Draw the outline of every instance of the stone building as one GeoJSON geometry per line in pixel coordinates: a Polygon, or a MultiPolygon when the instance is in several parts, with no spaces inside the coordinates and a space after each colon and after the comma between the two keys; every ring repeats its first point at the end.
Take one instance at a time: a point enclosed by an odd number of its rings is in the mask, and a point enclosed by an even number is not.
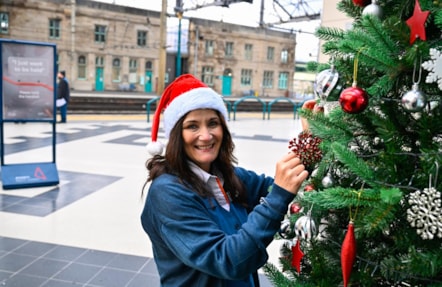
{"type": "Polygon", "coordinates": [[[154,91],[155,86],[154,78],[155,72],[158,68],[159,42],[159,12],[150,11],[85,0],[3,0],[0,8],[1,30],[0,37],[20,40],[55,43],[57,48],[57,69],[65,70],[72,88],[78,90],[117,90],[134,88],[148,92],[154,91]]]}
{"type": "MultiPolygon", "coordinates": [[[[160,48],[160,12],[116,5],[88,0],[1,0],[0,11],[0,37],[20,40],[55,43],[57,47],[57,69],[66,71],[72,89],[88,91],[104,91],[135,90],[148,93],[156,93],[158,77],[160,48]]],[[[229,96],[238,96],[249,95],[278,97],[287,96],[293,88],[293,76],[295,64],[295,56],[296,34],[286,31],[279,31],[250,27],[199,19],[190,19],[187,29],[187,54],[184,55],[182,72],[188,72],[194,74],[222,95],[229,96]]],[[[176,53],[168,51],[166,71],[175,71],[176,53]]],[[[174,79],[168,76],[168,82],[174,79]]]]}
{"type": "Polygon", "coordinates": [[[288,32],[236,25],[232,24],[201,19],[190,19],[189,24],[188,70],[199,77],[207,84],[224,96],[241,96],[251,94],[255,95],[276,97],[285,96],[293,89],[293,78],[295,63],[295,56],[296,34],[288,32]]]}

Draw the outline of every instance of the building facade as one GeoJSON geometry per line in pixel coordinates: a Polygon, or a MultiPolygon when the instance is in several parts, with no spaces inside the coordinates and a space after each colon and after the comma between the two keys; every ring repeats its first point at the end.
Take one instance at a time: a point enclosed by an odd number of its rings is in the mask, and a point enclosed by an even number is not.
{"type": "MultiPolygon", "coordinates": [[[[93,91],[105,91],[134,90],[149,93],[157,92],[160,48],[160,12],[86,0],[3,0],[0,9],[0,37],[18,40],[55,43],[57,47],[57,70],[65,70],[71,86],[74,90],[93,91]]],[[[289,31],[278,31],[199,19],[189,19],[189,25],[186,29],[187,45],[186,54],[182,54],[182,71],[194,74],[219,93],[225,96],[241,96],[248,95],[278,97],[289,95],[293,88],[293,77],[295,69],[295,56],[296,34],[289,31]]],[[[177,53],[168,51],[166,69],[166,85],[174,79],[177,53]]]]}
{"type": "MultiPolygon", "coordinates": [[[[342,29],[346,30],[351,29],[353,20],[337,9],[337,5],[340,0],[323,0],[323,6],[321,18],[321,26],[326,27],[342,29]]],[[[320,52],[318,58],[318,63],[327,63],[330,59],[329,55],[326,55],[320,52]]],[[[322,47],[324,41],[320,41],[320,46],[322,47]]],[[[322,51],[322,49],[319,50],[322,51]]]]}
{"type": "Polygon", "coordinates": [[[155,89],[155,72],[158,68],[159,42],[159,26],[160,13],[128,7],[117,6],[105,3],[83,0],[3,0],[0,9],[0,15],[2,30],[0,34],[2,38],[8,38],[18,40],[55,43],[57,48],[57,70],[65,70],[72,89],[92,91],[140,89],[150,93],[155,89]]]}
{"type": "Polygon", "coordinates": [[[199,77],[207,84],[224,96],[238,96],[251,95],[277,97],[287,96],[289,91],[293,89],[293,78],[295,63],[295,56],[296,34],[292,33],[252,27],[242,26],[221,22],[199,19],[190,19],[188,35],[189,39],[188,46],[188,70],[199,77]]]}

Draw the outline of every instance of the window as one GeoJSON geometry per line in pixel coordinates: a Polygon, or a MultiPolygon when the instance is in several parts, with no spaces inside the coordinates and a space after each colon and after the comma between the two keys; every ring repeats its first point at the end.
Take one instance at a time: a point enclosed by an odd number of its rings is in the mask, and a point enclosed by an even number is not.
{"type": "Polygon", "coordinates": [[[96,67],[104,67],[104,58],[101,56],[97,56],[95,60],[95,63],[96,67]]]}
{"type": "Polygon", "coordinates": [[[9,14],[6,12],[0,12],[0,33],[3,34],[8,34],[9,32],[9,14]]]}
{"type": "Polygon", "coordinates": [[[147,31],[137,31],[137,45],[139,46],[146,47],[147,45],[147,31]]]}
{"type": "Polygon", "coordinates": [[[278,88],[280,89],[284,89],[284,90],[288,89],[288,83],[289,73],[287,72],[280,72],[278,82],[278,88]]]}
{"type": "Polygon", "coordinates": [[[245,44],[245,60],[252,60],[253,49],[253,45],[249,44],[245,44]]]}
{"type": "Polygon", "coordinates": [[[129,62],[129,83],[136,83],[137,81],[137,72],[138,64],[136,59],[130,59],[129,62]]]}
{"type": "Polygon", "coordinates": [[[273,71],[264,71],[263,78],[263,87],[266,88],[272,88],[273,86],[273,75],[274,75],[273,71]]]}
{"type": "Polygon", "coordinates": [[[136,73],[137,71],[137,65],[138,67],[137,60],[135,59],[130,59],[129,62],[129,72],[132,73],[136,73]]]}
{"type": "Polygon", "coordinates": [[[95,34],[94,32],[95,42],[98,43],[105,43],[106,41],[106,26],[102,25],[95,25],[95,34]]]}
{"type": "Polygon", "coordinates": [[[152,66],[152,61],[146,61],[145,65],[145,69],[146,71],[151,70],[152,70],[153,64],[152,66]]]}
{"type": "Polygon", "coordinates": [[[60,37],[60,19],[50,19],[49,22],[49,38],[52,39],[59,39],[60,37]]]}
{"type": "Polygon", "coordinates": [[[233,57],[233,51],[234,43],[232,42],[226,42],[225,52],[225,56],[228,57],[233,57]]]}
{"type": "Polygon", "coordinates": [[[251,86],[252,80],[252,70],[250,69],[242,69],[241,72],[241,86],[251,86]]]}
{"type": "Polygon", "coordinates": [[[281,63],[288,63],[288,51],[285,49],[281,51],[281,63]]]}
{"type": "Polygon", "coordinates": [[[275,51],[274,47],[268,47],[267,50],[267,61],[269,62],[273,62],[274,60],[274,49],[275,51]]]}
{"type": "Polygon", "coordinates": [[[119,82],[121,81],[120,76],[120,72],[121,68],[120,59],[118,58],[114,58],[112,62],[112,81],[115,82],[119,82]]]}
{"type": "Polygon", "coordinates": [[[78,72],[78,79],[86,79],[86,57],[82,55],[81,54],[78,58],[78,68],[77,66],[78,72]]]}
{"type": "Polygon", "coordinates": [[[212,56],[214,52],[214,44],[213,40],[206,40],[205,43],[205,54],[209,56],[212,56]]]}
{"type": "Polygon", "coordinates": [[[213,86],[214,84],[214,68],[211,66],[203,66],[202,69],[202,80],[205,84],[209,86],[213,86]]]}

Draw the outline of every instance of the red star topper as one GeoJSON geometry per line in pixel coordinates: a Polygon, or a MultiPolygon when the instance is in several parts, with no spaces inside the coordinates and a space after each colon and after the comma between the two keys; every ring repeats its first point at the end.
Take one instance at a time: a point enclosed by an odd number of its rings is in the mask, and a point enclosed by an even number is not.
{"type": "Polygon", "coordinates": [[[411,30],[410,37],[410,44],[413,44],[417,38],[421,38],[420,39],[425,41],[426,39],[425,26],[425,22],[430,12],[428,11],[422,11],[418,0],[416,0],[414,9],[413,16],[409,18],[406,22],[408,26],[409,26],[411,30]]]}

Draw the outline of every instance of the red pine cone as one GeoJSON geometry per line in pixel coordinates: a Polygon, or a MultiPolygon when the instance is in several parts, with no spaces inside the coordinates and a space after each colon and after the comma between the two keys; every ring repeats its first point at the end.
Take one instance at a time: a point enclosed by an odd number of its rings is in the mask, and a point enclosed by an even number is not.
{"type": "Polygon", "coordinates": [[[322,152],[319,146],[321,142],[321,139],[312,135],[312,133],[308,131],[302,131],[297,138],[292,139],[289,143],[289,149],[293,152],[300,158],[302,162],[306,167],[310,167],[314,165],[319,162],[322,158],[322,152]]]}

